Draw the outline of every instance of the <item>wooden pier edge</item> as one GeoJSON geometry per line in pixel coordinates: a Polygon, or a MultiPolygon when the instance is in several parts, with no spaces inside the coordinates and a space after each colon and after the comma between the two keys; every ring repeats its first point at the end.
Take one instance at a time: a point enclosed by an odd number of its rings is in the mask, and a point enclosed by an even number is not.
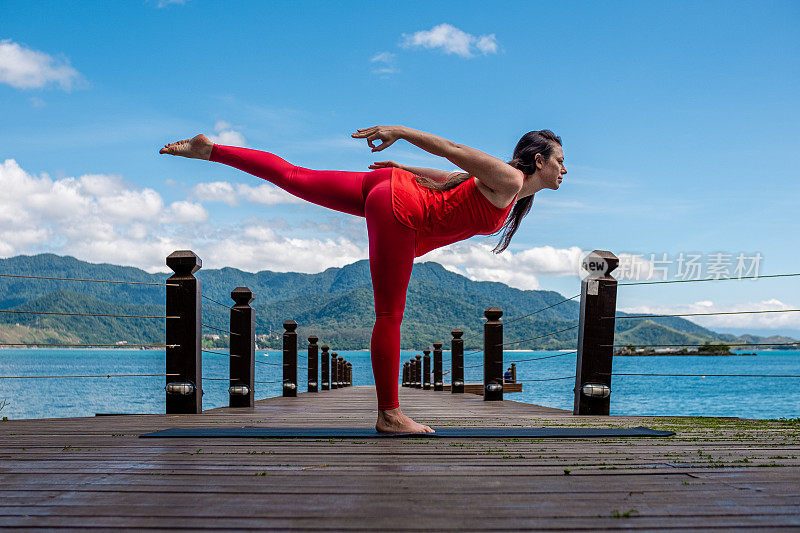
{"type": "Polygon", "coordinates": [[[139,439],[141,433],[172,427],[373,427],[376,414],[375,387],[354,386],[256,401],[255,407],[217,408],[198,414],[167,415],[163,414],[39,420],[0,421],[0,527],[16,529],[152,529],[375,530],[454,531],[665,529],[791,529],[800,527],[799,473],[800,433],[797,421],[751,421],[732,418],[575,416],[572,412],[511,401],[485,402],[479,395],[444,393],[406,387],[399,389],[404,413],[435,428],[516,426],[619,427],[645,426],[678,432],[671,438],[601,439],[164,439],[139,439]]]}

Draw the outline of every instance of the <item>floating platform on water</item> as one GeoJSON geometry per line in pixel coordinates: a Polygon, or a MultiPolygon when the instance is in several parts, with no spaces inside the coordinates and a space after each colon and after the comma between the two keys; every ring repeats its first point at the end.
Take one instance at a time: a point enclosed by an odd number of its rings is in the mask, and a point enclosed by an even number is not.
{"type": "Polygon", "coordinates": [[[735,529],[800,528],[800,425],[795,421],[752,421],[733,418],[590,416],[573,416],[570,412],[511,401],[485,402],[480,396],[400,388],[403,412],[436,428],[634,428],[640,426],[677,433],[668,437],[604,438],[225,438],[139,438],[144,433],[174,428],[224,428],[237,427],[370,429],[375,423],[375,388],[350,387],[289,398],[278,397],[259,401],[254,409],[213,409],[200,415],[143,415],[0,421],[0,527],[62,529],[269,529],[470,531],[544,529],[578,531],[613,529],[735,529]]]}

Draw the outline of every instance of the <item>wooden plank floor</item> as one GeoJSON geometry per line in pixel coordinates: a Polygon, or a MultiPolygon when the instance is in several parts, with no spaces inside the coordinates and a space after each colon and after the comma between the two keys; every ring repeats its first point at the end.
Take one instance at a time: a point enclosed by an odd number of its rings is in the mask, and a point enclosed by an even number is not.
{"type": "Polygon", "coordinates": [[[512,402],[483,402],[481,397],[401,388],[401,402],[407,414],[432,426],[646,426],[677,431],[676,438],[590,439],[139,439],[138,434],[171,427],[280,426],[371,427],[374,423],[375,390],[371,387],[355,387],[260,401],[254,410],[215,409],[200,415],[141,415],[0,422],[0,527],[62,529],[208,529],[445,531],[655,529],[800,529],[800,425],[795,421],[752,421],[726,418],[576,417],[565,411],[512,402]]]}

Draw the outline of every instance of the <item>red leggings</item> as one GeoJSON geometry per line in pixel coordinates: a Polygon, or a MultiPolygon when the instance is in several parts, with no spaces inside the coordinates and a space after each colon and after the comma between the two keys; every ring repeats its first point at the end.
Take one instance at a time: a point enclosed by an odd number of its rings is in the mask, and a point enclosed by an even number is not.
{"type": "Polygon", "coordinates": [[[378,409],[384,410],[398,408],[398,379],[400,352],[400,330],[415,251],[415,231],[399,222],[393,214],[390,183],[391,167],[370,172],[320,171],[297,167],[271,153],[242,148],[215,145],[209,160],[229,165],[267,180],[297,197],[328,208],[366,218],[369,240],[369,263],[373,287],[376,318],[371,336],[371,359],[378,400],[378,409]]]}

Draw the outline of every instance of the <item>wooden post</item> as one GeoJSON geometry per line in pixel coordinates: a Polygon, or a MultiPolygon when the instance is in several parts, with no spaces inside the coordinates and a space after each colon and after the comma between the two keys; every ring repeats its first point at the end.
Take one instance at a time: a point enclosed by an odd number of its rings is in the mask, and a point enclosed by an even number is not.
{"type": "Polygon", "coordinates": [[[513,363],[511,365],[511,381],[514,383],[516,383],[516,365],[517,364],[513,363]]]}
{"type": "Polygon", "coordinates": [[[429,349],[423,349],[423,390],[431,390],[431,358],[429,349]]]}
{"type": "Polygon", "coordinates": [[[202,315],[201,310],[201,282],[192,275],[202,267],[202,261],[193,252],[185,250],[172,252],[166,259],[166,264],[175,273],[166,280],[166,316],[179,318],[166,318],[165,329],[166,344],[176,346],[166,348],[166,374],[178,374],[166,377],[166,414],[197,414],[202,412],[202,385],[201,334],[202,315]]]}
{"type": "Polygon", "coordinates": [[[330,373],[330,389],[332,390],[338,388],[338,356],[337,352],[331,352],[330,373]]]}
{"type": "Polygon", "coordinates": [[[329,390],[329,386],[330,382],[329,377],[329,345],[322,345],[321,348],[322,352],[321,357],[321,385],[320,390],[329,390]]]}
{"type": "Polygon", "coordinates": [[[464,377],[463,350],[464,342],[462,338],[464,332],[459,329],[453,329],[451,334],[453,338],[451,341],[451,393],[464,393],[464,377]]]}
{"type": "Polygon", "coordinates": [[[503,401],[503,325],[500,319],[503,313],[499,307],[488,307],[484,314],[488,321],[484,325],[484,401],[503,401]]]}
{"type": "Polygon", "coordinates": [[[337,376],[338,381],[337,386],[342,389],[345,385],[344,372],[344,358],[341,356],[338,357],[337,376]]]}
{"type": "Polygon", "coordinates": [[[573,415],[610,415],[610,398],[616,303],[617,281],[610,274],[618,266],[619,260],[612,252],[600,250],[595,250],[583,260],[582,267],[590,273],[582,280],[577,352],[576,374],[573,415]]]}
{"type": "Polygon", "coordinates": [[[403,364],[402,377],[402,381],[401,383],[402,387],[407,387],[408,369],[409,364],[410,363],[406,362],[403,364]]]}
{"type": "Polygon", "coordinates": [[[308,371],[308,392],[318,392],[318,346],[317,344],[318,338],[315,334],[308,337],[308,359],[307,363],[308,371]]]}
{"type": "Polygon", "coordinates": [[[347,363],[347,382],[348,386],[352,386],[352,363],[348,362],[347,363]]]}
{"type": "Polygon", "coordinates": [[[246,287],[237,287],[230,294],[235,303],[231,308],[230,317],[230,359],[229,407],[254,407],[255,324],[254,313],[250,303],[254,300],[252,292],[246,287]]]}
{"type": "Polygon", "coordinates": [[[433,371],[434,375],[433,382],[433,391],[443,391],[442,362],[442,342],[433,342],[433,371]]]}
{"type": "Polygon", "coordinates": [[[415,355],[415,381],[414,388],[422,389],[422,356],[418,354],[419,355],[415,355]]]}
{"type": "Polygon", "coordinates": [[[297,397],[297,332],[296,334],[297,323],[293,320],[287,320],[282,324],[286,331],[283,333],[283,397],[297,397]]]}

